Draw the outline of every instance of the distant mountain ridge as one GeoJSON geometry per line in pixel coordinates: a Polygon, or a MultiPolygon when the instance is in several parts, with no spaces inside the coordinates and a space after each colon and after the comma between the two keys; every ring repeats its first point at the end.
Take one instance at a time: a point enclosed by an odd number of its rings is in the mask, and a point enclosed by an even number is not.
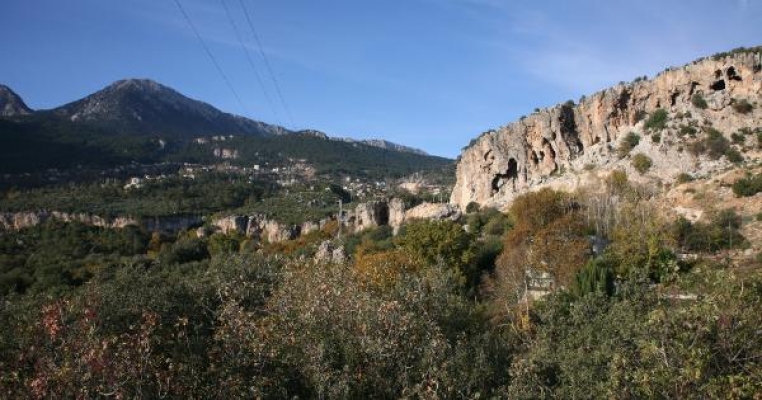
{"type": "Polygon", "coordinates": [[[35,115],[61,118],[76,124],[84,124],[101,130],[106,133],[149,135],[175,138],[189,140],[200,136],[217,135],[253,135],[264,136],[296,133],[303,135],[317,136],[326,139],[360,143],[384,149],[421,155],[429,155],[422,150],[380,139],[358,139],[332,137],[323,132],[308,129],[295,132],[282,127],[223,112],[202,101],[191,99],[171,88],[149,79],[123,79],[115,82],[101,90],[80,99],[50,110],[43,110],[36,112],[27,107],[22,98],[7,86],[0,85],[0,117],[17,117],[35,115]]]}
{"type": "Polygon", "coordinates": [[[129,79],[116,82],[84,98],[53,109],[34,111],[25,106],[22,98],[5,86],[0,92],[4,107],[11,111],[0,118],[0,173],[19,173],[80,167],[109,168],[127,164],[148,164],[168,162],[212,164],[226,162],[242,165],[267,163],[284,164],[290,159],[306,159],[320,172],[332,173],[400,176],[422,170],[450,165],[451,160],[428,155],[419,150],[381,140],[361,140],[334,138],[315,130],[294,131],[223,112],[206,103],[191,99],[170,88],[150,80],[129,79]]]}

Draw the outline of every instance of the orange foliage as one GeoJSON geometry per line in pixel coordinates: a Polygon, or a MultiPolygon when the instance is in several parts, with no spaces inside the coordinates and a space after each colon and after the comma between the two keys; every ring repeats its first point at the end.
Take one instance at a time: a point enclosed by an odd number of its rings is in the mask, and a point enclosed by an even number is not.
{"type": "Polygon", "coordinates": [[[387,251],[371,253],[358,252],[353,268],[357,278],[362,284],[382,289],[392,286],[402,275],[414,272],[420,270],[424,265],[421,261],[404,251],[397,249],[387,251]]]}

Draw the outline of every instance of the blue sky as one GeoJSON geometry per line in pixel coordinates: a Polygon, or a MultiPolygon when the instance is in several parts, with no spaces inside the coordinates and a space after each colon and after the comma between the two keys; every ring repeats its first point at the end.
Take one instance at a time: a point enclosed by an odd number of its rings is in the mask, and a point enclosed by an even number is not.
{"type": "Polygon", "coordinates": [[[453,157],[477,134],[511,121],[537,108],[552,105],[643,75],[651,76],[667,67],[681,65],[699,57],[736,47],[762,45],[762,0],[694,1],[640,1],[358,0],[291,1],[225,0],[253,60],[252,69],[219,0],[180,0],[241,99],[237,101],[172,0],[60,0],[8,1],[0,7],[0,82],[12,87],[33,109],[51,108],[84,96],[122,78],[151,78],[228,112],[297,129],[312,128],[337,136],[381,138],[421,148],[433,154],[453,157]],[[246,4],[291,116],[284,109],[243,14],[240,1],[246,4]],[[257,83],[257,72],[265,83],[265,90],[257,83]]]}

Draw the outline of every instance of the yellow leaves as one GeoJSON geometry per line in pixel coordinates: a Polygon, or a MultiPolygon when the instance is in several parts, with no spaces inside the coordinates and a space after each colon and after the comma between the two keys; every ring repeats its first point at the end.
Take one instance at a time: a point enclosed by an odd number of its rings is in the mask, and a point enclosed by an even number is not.
{"type": "Polygon", "coordinates": [[[402,275],[415,272],[419,270],[423,267],[423,263],[418,259],[409,253],[399,249],[373,253],[358,252],[353,268],[357,279],[362,284],[378,288],[387,288],[393,285],[402,275]]]}

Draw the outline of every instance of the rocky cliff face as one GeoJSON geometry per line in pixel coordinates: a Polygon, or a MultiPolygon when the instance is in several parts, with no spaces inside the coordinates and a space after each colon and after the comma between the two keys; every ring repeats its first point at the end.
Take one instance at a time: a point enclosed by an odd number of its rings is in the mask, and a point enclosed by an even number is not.
{"type": "Polygon", "coordinates": [[[55,211],[50,212],[46,211],[31,212],[0,213],[0,229],[11,231],[32,227],[50,220],[56,220],[64,222],[77,222],[93,226],[108,228],[123,228],[130,225],[140,225],[137,221],[131,218],[120,217],[112,219],[108,219],[94,215],[82,213],[67,213],[55,211]]]}
{"type": "Polygon", "coordinates": [[[650,173],[668,183],[679,172],[698,174],[711,172],[704,156],[683,151],[692,139],[681,135],[683,126],[697,126],[700,133],[710,126],[729,136],[740,129],[762,127],[762,104],[756,104],[749,112],[741,112],[733,105],[745,100],[753,105],[762,99],[762,48],[719,58],[706,58],[680,68],[666,70],[654,78],[616,86],[580,100],[579,105],[569,102],[537,112],[525,118],[484,134],[478,138],[462,152],[457,167],[457,181],[450,200],[464,209],[471,202],[499,207],[507,205],[517,195],[546,185],[561,184],[571,189],[581,181],[580,172],[591,167],[629,168],[630,161],[619,157],[616,150],[623,137],[630,132],[637,132],[643,139],[637,150],[652,158],[654,166],[650,173]],[[659,139],[647,140],[644,119],[658,109],[667,110],[669,123],[659,133],[659,139]],[[701,104],[696,98],[702,98],[706,104],[701,104]]]}
{"type": "MultiPolygon", "coordinates": [[[[459,210],[451,205],[425,203],[406,211],[404,203],[401,199],[395,198],[388,200],[381,200],[362,203],[357,204],[353,210],[345,212],[342,222],[345,232],[356,233],[368,229],[381,226],[390,226],[396,235],[403,223],[412,219],[457,219],[460,215],[459,210]]],[[[295,239],[300,236],[322,228],[330,221],[335,221],[337,217],[327,218],[317,222],[307,221],[300,225],[289,225],[270,219],[265,214],[256,215],[236,215],[222,217],[212,220],[210,225],[217,231],[226,234],[238,233],[251,237],[257,237],[272,243],[295,239]]]]}
{"type": "Polygon", "coordinates": [[[0,117],[12,117],[29,115],[33,112],[16,93],[8,87],[4,85],[0,85],[0,117]]]}

